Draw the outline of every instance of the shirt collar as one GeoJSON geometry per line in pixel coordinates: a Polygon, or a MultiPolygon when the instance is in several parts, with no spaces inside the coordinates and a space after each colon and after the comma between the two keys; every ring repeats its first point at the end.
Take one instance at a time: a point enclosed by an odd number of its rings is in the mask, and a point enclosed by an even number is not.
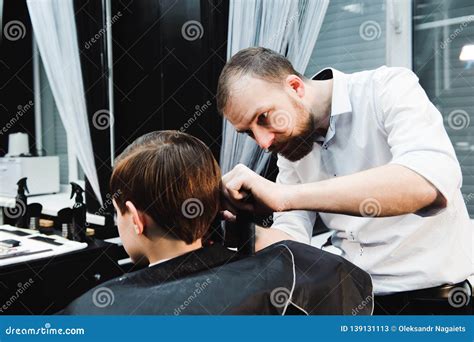
{"type": "Polygon", "coordinates": [[[325,68],[312,77],[313,80],[320,80],[333,79],[333,88],[331,108],[331,116],[352,112],[352,106],[351,104],[348,90],[347,75],[335,69],[331,68],[325,68]]]}

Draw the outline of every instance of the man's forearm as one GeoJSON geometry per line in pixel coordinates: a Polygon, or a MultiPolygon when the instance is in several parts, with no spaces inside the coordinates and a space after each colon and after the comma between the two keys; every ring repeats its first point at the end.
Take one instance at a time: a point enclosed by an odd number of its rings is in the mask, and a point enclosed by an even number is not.
{"type": "Polygon", "coordinates": [[[291,210],[311,210],[321,212],[337,213],[358,216],[392,216],[412,213],[429,206],[445,206],[445,200],[435,187],[423,177],[415,172],[401,165],[391,164],[349,175],[308,184],[299,184],[291,187],[290,195],[288,202],[291,210]]]}

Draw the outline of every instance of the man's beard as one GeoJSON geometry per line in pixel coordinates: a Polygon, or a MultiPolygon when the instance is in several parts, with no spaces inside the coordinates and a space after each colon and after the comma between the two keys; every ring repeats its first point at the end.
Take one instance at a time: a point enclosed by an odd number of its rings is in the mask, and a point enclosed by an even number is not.
{"type": "Polygon", "coordinates": [[[317,136],[316,131],[316,127],[313,115],[309,112],[309,117],[306,123],[303,127],[302,132],[296,136],[288,138],[288,140],[282,142],[272,151],[278,153],[287,159],[293,162],[300,160],[307,155],[313,150],[313,144],[317,136]]]}

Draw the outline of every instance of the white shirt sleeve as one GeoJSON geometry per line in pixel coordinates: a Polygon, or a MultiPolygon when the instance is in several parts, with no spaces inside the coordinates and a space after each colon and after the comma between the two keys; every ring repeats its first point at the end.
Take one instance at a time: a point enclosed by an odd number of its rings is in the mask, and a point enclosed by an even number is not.
{"type": "MultiPolygon", "coordinates": [[[[391,163],[402,165],[420,174],[437,188],[448,202],[452,200],[454,193],[461,187],[462,181],[461,169],[454,150],[443,124],[443,116],[431,102],[418,82],[418,78],[411,70],[403,68],[380,68],[376,77],[375,104],[379,107],[377,111],[379,125],[387,135],[387,140],[393,157],[391,163]]],[[[434,212],[422,212],[416,213],[423,216],[435,214],[438,210],[434,212]]]]}
{"type": "MultiPolygon", "coordinates": [[[[290,235],[301,243],[310,243],[314,224],[316,217],[316,213],[312,211],[300,210],[294,210],[292,211],[274,213],[273,218],[274,223],[273,223],[272,228],[278,229],[290,235]]],[[[282,184],[297,184],[301,182],[291,162],[280,156],[278,156],[277,164],[279,171],[276,182],[282,184]]]]}

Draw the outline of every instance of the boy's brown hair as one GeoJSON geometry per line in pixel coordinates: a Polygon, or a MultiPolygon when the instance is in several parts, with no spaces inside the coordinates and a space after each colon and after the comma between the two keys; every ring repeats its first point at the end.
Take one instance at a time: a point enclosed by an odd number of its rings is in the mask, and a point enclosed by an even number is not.
{"type": "Polygon", "coordinates": [[[154,220],[156,224],[177,239],[182,240],[189,244],[204,236],[219,209],[221,174],[220,169],[209,148],[200,140],[188,134],[176,131],[156,131],[144,135],[137,139],[123,151],[116,161],[110,181],[110,187],[121,213],[127,212],[126,201],[130,201],[141,211],[147,214],[154,220]]]}

